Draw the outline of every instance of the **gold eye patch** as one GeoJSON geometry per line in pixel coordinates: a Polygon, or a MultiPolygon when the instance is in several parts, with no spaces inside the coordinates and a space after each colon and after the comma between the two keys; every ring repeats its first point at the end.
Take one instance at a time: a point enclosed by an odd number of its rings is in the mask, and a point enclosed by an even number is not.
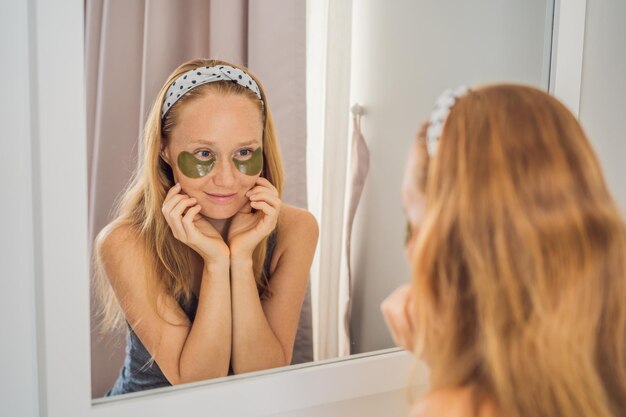
{"type": "MultiPolygon", "coordinates": [[[[209,174],[215,166],[217,160],[214,156],[207,160],[203,160],[199,159],[189,152],[184,151],[179,154],[177,161],[179,168],[184,175],[190,178],[200,178],[209,174]]],[[[263,151],[260,146],[252,154],[250,158],[244,161],[237,159],[233,156],[232,161],[238,171],[246,175],[253,176],[260,174],[263,168],[263,151]]]]}

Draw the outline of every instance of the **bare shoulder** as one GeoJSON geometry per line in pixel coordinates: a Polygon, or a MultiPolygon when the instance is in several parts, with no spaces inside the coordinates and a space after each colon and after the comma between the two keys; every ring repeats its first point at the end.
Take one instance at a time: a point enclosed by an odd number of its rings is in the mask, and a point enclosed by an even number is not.
{"type": "Polygon", "coordinates": [[[470,399],[467,392],[462,389],[440,389],[429,393],[414,404],[409,414],[410,417],[468,417],[472,416],[470,399]]]}
{"type": "Polygon", "coordinates": [[[301,262],[308,273],[317,244],[319,232],[318,224],[314,216],[306,210],[291,205],[283,204],[281,208],[277,229],[277,233],[276,246],[271,264],[270,270],[275,271],[278,264],[285,260],[301,262]]]}
{"type": "Polygon", "coordinates": [[[304,209],[289,205],[283,204],[281,209],[278,227],[279,240],[288,242],[301,241],[305,240],[315,246],[319,235],[319,228],[315,217],[308,211],[304,209]]]}
{"type": "Polygon", "coordinates": [[[132,226],[125,224],[115,224],[113,223],[106,226],[98,235],[95,242],[95,249],[100,261],[106,272],[106,276],[110,281],[120,277],[132,275],[143,272],[144,263],[137,261],[142,259],[145,252],[143,241],[139,238],[139,234],[132,226]]]}
{"type": "Polygon", "coordinates": [[[472,417],[476,416],[483,417],[496,417],[500,415],[494,406],[490,402],[484,403],[479,407],[478,413],[475,413],[475,406],[471,388],[467,387],[461,388],[453,388],[441,389],[430,392],[424,397],[415,403],[410,410],[409,417],[472,417]]]}

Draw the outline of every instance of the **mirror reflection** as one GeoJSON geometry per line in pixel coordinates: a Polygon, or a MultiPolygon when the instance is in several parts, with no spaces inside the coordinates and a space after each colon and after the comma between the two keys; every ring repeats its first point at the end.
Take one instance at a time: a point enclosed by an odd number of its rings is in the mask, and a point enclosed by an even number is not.
{"type": "MultiPolygon", "coordinates": [[[[149,6],[102,0],[86,3],[86,44],[90,233],[93,244],[92,361],[92,396],[99,397],[384,349],[394,346],[379,309],[380,302],[410,274],[402,255],[405,227],[397,185],[401,179],[405,152],[420,122],[413,115],[426,114],[438,92],[450,86],[500,80],[523,82],[547,89],[553,2],[480,1],[480,7],[458,6],[454,13],[436,2],[398,2],[394,8],[373,0],[353,2],[350,73],[342,82],[349,86],[347,97],[336,91],[324,91],[322,119],[306,118],[315,92],[305,95],[307,81],[339,69],[319,63],[316,73],[306,73],[307,7],[306,2],[277,1],[272,9],[255,2],[186,2],[151,2],[149,6]],[[348,175],[360,163],[350,151],[340,162],[310,158],[311,147],[329,147],[331,125],[316,135],[311,128],[328,120],[328,103],[339,100],[361,104],[363,111],[353,138],[346,137],[342,146],[350,150],[356,137],[369,149],[367,175],[348,175]],[[336,202],[358,189],[356,204],[340,204],[330,218],[317,212],[322,194],[317,187],[325,187],[336,202]],[[307,174],[307,163],[332,174],[332,184],[307,174]],[[351,268],[330,269],[325,266],[347,263],[351,268]],[[221,60],[193,60],[209,56],[221,60]]],[[[344,124],[351,122],[346,108],[344,124]]]]}
{"type": "Polygon", "coordinates": [[[170,75],[158,94],[147,118],[142,140],[144,155],[129,185],[123,192],[113,220],[97,235],[95,246],[96,294],[104,306],[103,329],[113,330],[116,324],[125,322],[128,329],[124,364],[114,385],[105,395],[109,396],[290,365],[300,311],[307,290],[309,270],[317,241],[317,224],[312,214],[281,202],[284,174],[268,99],[260,83],[249,70],[224,61],[193,60],[180,66],[170,75]]]}
{"type": "MultiPolygon", "coordinates": [[[[352,252],[351,301],[349,327],[351,353],[364,353],[393,346],[393,342],[378,307],[383,299],[410,276],[409,264],[403,256],[406,226],[398,184],[402,183],[404,160],[424,116],[429,114],[442,91],[462,85],[474,86],[485,83],[512,82],[548,89],[553,9],[553,1],[491,1],[455,2],[452,9],[447,2],[425,1],[414,2],[396,1],[393,7],[374,0],[355,3],[353,14],[350,102],[362,105],[361,129],[369,150],[369,170],[352,229],[352,252]]],[[[325,236],[321,234],[320,250],[324,250],[325,236]]]]}

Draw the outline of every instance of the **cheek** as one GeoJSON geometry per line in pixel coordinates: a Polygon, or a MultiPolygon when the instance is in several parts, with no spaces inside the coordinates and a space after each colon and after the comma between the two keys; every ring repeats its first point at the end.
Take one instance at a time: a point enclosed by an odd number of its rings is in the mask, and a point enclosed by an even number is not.
{"type": "Polygon", "coordinates": [[[203,181],[199,180],[195,180],[179,174],[177,180],[180,184],[182,189],[182,193],[186,194],[191,197],[195,197],[198,198],[198,194],[202,194],[202,185],[203,181]]]}
{"type": "Polygon", "coordinates": [[[261,176],[259,175],[251,176],[239,173],[238,172],[238,177],[241,189],[243,189],[247,191],[253,188],[256,184],[257,179],[261,176]]]}
{"type": "Polygon", "coordinates": [[[421,224],[425,214],[426,204],[424,195],[411,183],[411,186],[403,187],[401,196],[403,205],[409,221],[410,221],[414,228],[419,226],[421,224]]]}

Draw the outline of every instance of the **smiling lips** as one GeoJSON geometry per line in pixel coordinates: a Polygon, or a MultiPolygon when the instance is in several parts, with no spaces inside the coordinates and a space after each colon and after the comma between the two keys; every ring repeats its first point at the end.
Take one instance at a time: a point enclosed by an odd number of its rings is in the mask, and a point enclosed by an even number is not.
{"type": "Polygon", "coordinates": [[[230,203],[234,200],[237,195],[237,193],[227,194],[219,194],[205,193],[210,200],[215,203],[220,204],[226,204],[230,203]]]}

